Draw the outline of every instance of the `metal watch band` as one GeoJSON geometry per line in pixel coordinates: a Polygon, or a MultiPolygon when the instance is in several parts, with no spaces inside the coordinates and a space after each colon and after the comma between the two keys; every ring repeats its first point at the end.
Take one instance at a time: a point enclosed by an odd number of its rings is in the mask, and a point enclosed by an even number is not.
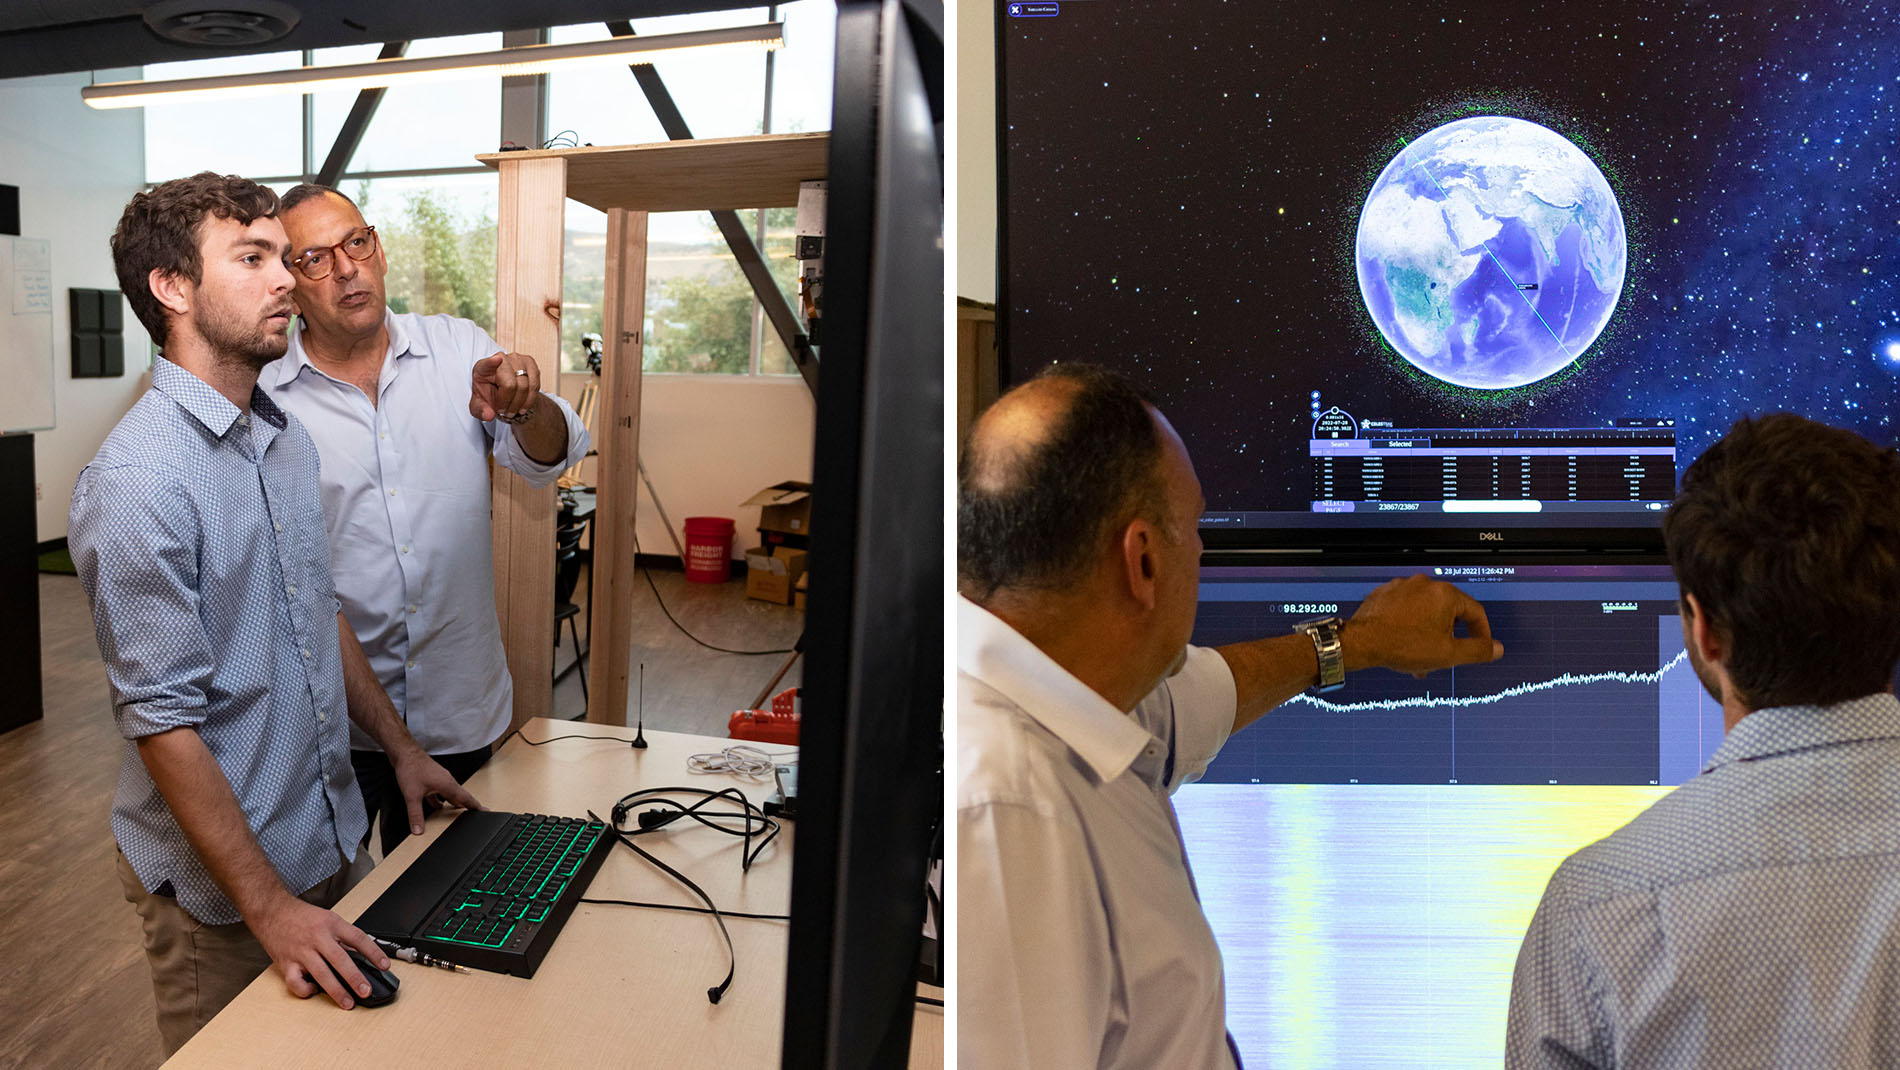
{"type": "Polygon", "coordinates": [[[1308,635],[1315,645],[1318,663],[1318,682],[1312,690],[1316,693],[1325,693],[1344,687],[1345,673],[1341,632],[1344,623],[1337,617],[1326,617],[1300,621],[1293,625],[1293,630],[1308,635]]]}

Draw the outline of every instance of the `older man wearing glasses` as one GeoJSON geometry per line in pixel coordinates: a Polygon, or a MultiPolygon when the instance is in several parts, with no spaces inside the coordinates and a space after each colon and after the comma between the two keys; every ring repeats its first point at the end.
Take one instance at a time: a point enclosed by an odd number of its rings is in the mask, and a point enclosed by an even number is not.
{"type": "MultiPolygon", "coordinates": [[[[393,313],[386,306],[387,260],[379,238],[352,201],[330,188],[304,183],[284,194],[278,214],[289,240],[294,302],[301,324],[284,357],[262,370],[258,384],[306,425],[321,457],[321,486],[337,596],[389,700],[420,745],[461,782],[479,768],[510,723],[513,692],[494,608],[488,459],[544,486],[587,453],[589,434],[568,403],[541,391],[541,370],[533,357],[503,351],[479,325],[454,316],[393,313]]],[[[384,854],[420,826],[422,814],[403,800],[386,756],[359,731],[352,737],[352,759],[368,812],[380,816],[384,854]]]]}

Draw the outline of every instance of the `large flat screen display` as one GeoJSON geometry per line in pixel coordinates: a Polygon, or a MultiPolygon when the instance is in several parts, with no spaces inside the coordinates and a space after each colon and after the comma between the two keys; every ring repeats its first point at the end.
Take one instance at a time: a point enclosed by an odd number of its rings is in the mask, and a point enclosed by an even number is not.
{"type": "Polygon", "coordinates": [[[1703,691],[1686,656],[1671,571],[1663,564],[1479,564],[1204,567],[1194,642],[1210,646],[1284,633],[1294,621],[1318,615],[1351,615],[1369,591],[1389,579],[1420,573],[1457,583],[1481,602],[1507,656],[1497,662],[1414,677],[1377,670],[1354,673],[1336,693],[1297,696],[1231,739],[1200,781],[1173,796],[1200,896],[1224,956],[1229,1026],[1249,1066],[1387,1067],[1500,1066],[1512,968],[1527,924],[1552,871],[1570,853],[1616,829],[1677,784],[1696,776],[1724,737],[1720,705],[1703,691]]]}
{"type": "Polygon", "coordinates": [[[1089,360],[1125,371],[1151,391],[1189,445],[1210,502],[1203,526],[1215,532],[1332,532],[1365,529],[1570,529],[1654,529],[1684,467],[1742,414],[1784,409],[1893,443],[1900,404],[1900,211],[1893,193],[1900,122],[1900,29],[1881,5],[1224,2],[1220,0],[1013,0],[998,6],[1002,250],[1000,327],[1007,380],[1020,381],[1054,360],[1089,360]]]}

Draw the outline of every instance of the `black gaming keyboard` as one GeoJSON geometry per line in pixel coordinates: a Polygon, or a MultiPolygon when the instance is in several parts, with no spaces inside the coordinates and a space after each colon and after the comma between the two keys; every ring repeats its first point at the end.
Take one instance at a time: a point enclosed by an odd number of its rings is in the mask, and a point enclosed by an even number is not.
{"type": "Polygon", "coordinates": [[[471,811],[461,814],[355,922],[370,935],[424,951],[454,964],[531,978],[615,840],[604,824],[585,819],[490,811],[471,811]]]}

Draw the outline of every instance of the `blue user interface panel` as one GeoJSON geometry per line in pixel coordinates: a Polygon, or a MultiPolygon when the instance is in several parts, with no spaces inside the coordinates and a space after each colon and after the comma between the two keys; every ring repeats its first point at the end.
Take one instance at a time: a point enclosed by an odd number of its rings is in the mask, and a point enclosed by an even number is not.
{"type": "Polygon", "coordinates": [[[1194,642],[1214,646],[1288,632],[1292,622],[1316,616],[1350,616],[1371,590],[1397,576],[1418,573],[1457,584],[1483,604],[1493,636],[1506,644],[1507,658],[1428,675],[1422,679],[1385,671],[1354,672],[1340,691],[1296,697],[1234,739],[1202,778],[1204,783],[1668,785],[1693,777],[1723,735],[1721,709],[1701,688],[1685,653],[1675,582],[1667,565],[1533,565],[1491,564],[1409,567],[1212,567],[1203,570],[1194,642]]]}

